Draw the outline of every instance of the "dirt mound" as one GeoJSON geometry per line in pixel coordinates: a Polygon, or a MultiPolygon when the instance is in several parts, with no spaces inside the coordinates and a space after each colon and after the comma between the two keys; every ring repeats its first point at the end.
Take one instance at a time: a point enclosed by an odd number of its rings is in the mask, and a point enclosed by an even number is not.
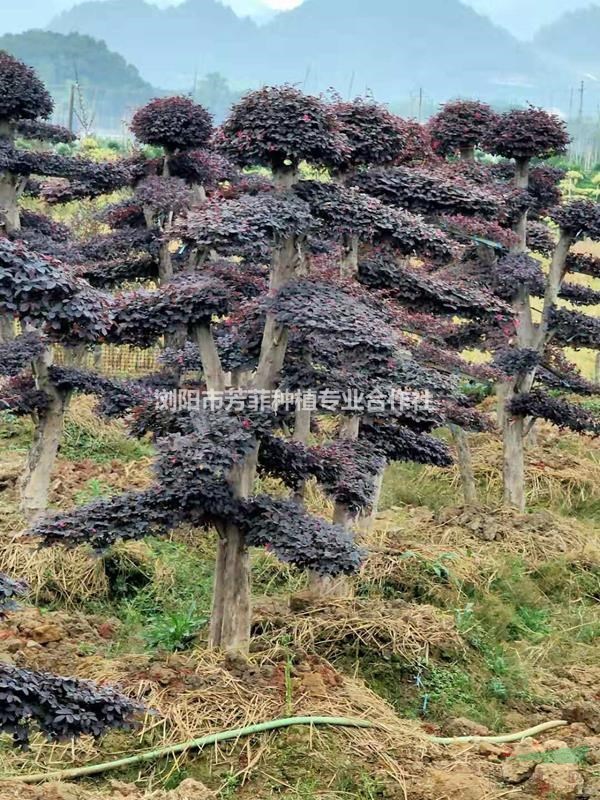
{"type": "Polygon", "coordinates": [[[108,787],[100,792],[91,791],[76,784],[56,782],[48,783],[38,787],[8,782],[0,782],[0,800],[14,800],[18,797],[22,800],[101,800],[157,800],[209,800],[216,796],[207,787],[197,781],[189,779],[182,782],[176,790],[168,791],[144,792],[133,785],[112,781],[108,787]]]}
{"type": "Polygon", "coordinates": [[[453,617],[430,605],[408,603],[404,601],[381,602],[375,599],[363,600],[351,598],[347,599],[315,600],[307,593],[292,597],[291,605],[268,598],[264,603],[256,602],[254,612],[254,632],[264,643],[289,638],[295,651],[316,652],[327,658],[340,653],[349,645],[355,653],[358,648],[385,656],[396,656],[412,664],[422,661],[426,654],[456,656],[463,652],[464,644],[457,630],[453,617]]]}

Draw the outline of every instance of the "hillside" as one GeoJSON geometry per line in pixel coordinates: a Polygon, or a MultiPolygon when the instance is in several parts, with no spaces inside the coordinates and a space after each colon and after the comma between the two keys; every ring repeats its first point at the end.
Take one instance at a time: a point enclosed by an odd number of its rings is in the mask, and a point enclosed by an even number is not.
{"type": "Polygon", "coordinates": [[[187,0],[179,6],[161,9],[143,0],[91,0],[66,11],[54,19],[49,28],[60,33],[79,32],[104,40],[108,45],[138,67],[144,78],[155,85],[189,90],[196,74],[202,76],[212,72],[220,72],[228,78],[243,80],[251,61],[257,36],[257,26],[248,19],[240,19],[233,11],[216,0],[187,0]]]}
{"type": "Polygon", "coordinates": [[[438,100],[461,93],[498,101],[547,101],[545,91],[551,72],[529,47],[457,0],[425,0],[417,5],[407,0],[309,0],[294,10],[279,15],[261,28],[248,19],[241,19],[216,0],[187,0],[178,7],[162,10],[141,0],[92,0],[59,15],[51,24],[52,30],[64,33],[75,31],[100,38],[139,68],[143,77],[156,85],[189,89],[195,76],[218,71],[238,88],[285,81],[302,84],[309,91],[323,91],[332,86],[342,93],[371,91],[379,98],[390,101],[402,98],[421,87],[438,100]]]}
{"type": "Polygon", "coordinates": [[[72,33],[67,36],[37,29],[21,34],[0,36],[0,50],[5,50],[34,67],[51,91],[56,102],[56,116],[59,121],[65,121],[70,86],[74,80],[79,81],[85,103],[105,128],[118,129],[123,118],[129,111],[156,94],[156,90],[140,76],[139,72],[120,55],[108,49],[106,44],[89,36],[72,33]]]}
{"type": "Polygon", "coordinates": [[[540,51],[550,53],[557,57],[578,67],[582,74],[589,73],[597,79],[600,75],[600,54],[598,50],[598,41],[600,37],[600,5],[592,5],[587,8],[575,10],[565,14],[553,23],[542,28],[535,37],[534,44],[540,51]]]}

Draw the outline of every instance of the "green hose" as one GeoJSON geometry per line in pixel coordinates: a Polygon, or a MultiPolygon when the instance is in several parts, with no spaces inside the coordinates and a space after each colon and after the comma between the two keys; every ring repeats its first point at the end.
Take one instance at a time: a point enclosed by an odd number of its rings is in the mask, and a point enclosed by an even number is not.
{"type": "Polygon", "coordinates": [[[296,717],[269,721],[252,725],[246,727],[213,734],[179,744],[169,746],[113,761],[100,764],[52,772],[10,777],[2,779],[23,783],[37,783],[56,780],[63,781],[70,778],[75,778],[93,775],[154,760],[163,757],[184,753],[192,749],[200,749],[209,745],[254,734],[297,725],[322,725],[364,728],[374,727],[372,723],[364,720],[329,717],[296,717]]]}
{"type": "MultiPolygon", "coordinates": [[[[273,730],[299,725],[323,725],[359,728],[374,728],[375,724],[365,720],[333,717],[293,717],[256,724],[241,728],[208,735],[182,743],[161,748],[113,761],[100,764],[52,772],[5,777],[1,780],[30,784],[56,780],[63,780],[93,775],[158,759],[162,757],[181,754],[193,749],[200,749],[208,745],[273,730]]],[[[446,737],[426,736],[429,741],[439,744],[468,743],[486,742],[499,744],[519,741],[551,729],[567,725],[565,720],[544,723],[521,732],[496,736],[472,736],[446,737]]]]}

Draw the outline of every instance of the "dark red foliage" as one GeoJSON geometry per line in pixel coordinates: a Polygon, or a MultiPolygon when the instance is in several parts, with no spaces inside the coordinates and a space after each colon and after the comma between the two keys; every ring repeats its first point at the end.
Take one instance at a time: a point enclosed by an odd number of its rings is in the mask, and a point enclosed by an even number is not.
{"type": "Polygon", "coordinates": [[[551,215],[554,222],[567,234],[575,240],[589,238],[595,241],[600,240],[600,204],[583,199],[573,201],[566,205],[556,208],[551,215]]]}
{"type": "Polygon", "coordinates": [[[63,678],[44,673],[26,670],[2,663],[0,667],[0,732],[12,734],[14,743],[19,746],[27,746],[31,732],[38,730],[50,740],[61,741],[85,735],[99,737],[113,729],[130,730],[144,708],[138,703],[120,694],[112,688],[73,678],[63,678]]]}
{"type": "Polygon", "coordinates": [[[497,221],[483,220],[475,217],[455,214],[453,215],[445,215],[435,220],[441,229],[461,242],[480,243],[476,240],[482,240],[496,244],[508,249],[516,242],[517,238],[512,230],[502,226],[497,221]]]}
{"type": "Polygon", "coordinates": [[[528,249],[546,256],[550,255],[553,251],[556,244],[555,238],[548,226],[540,222],[528,221],[527,225],[526,242],[528,249]]]}
{"type": "Polygon", "coordinates": [[[595,435],[600,435],[600,418],[596,415],[580,406],[546,394],[539,390],[534,390],[529,393],[516,395],[509,403],[509,411],[513,416],[542,418],[564,429],[568,429],[581,433],[591,433],[595,435]]]}
{"type": "Polygon", "coordinates": [[[72,143],[78,138],[66,128],[60,125],[52,124],[38,120],[29,120],[20,120],[17,126],[17,132],[19,136],[28,139],[33,139],[56,144],[59,143],[72,143]]]}
{"type": "Polygon", "coordinates": [[[189,97],[176,96],[164,98],[154,99],[135,113],[131,123],[131,130],[139,141],[151,145],[163,147],[167,152],[205,147],[209,141],[212,131],[212,116],[203,106],[194,103],[189,97]]]}
{"type": "Polygon", "coordinates": [[[585,253],[570,252],[567,258],[567,271],[577,273],[588,275],[596,278],[600,278],[600,259],[592,255],[585,253]]]}
{"type": "Polygon", "coordinates": [[[33,231],[51,239],[61,242],[68,240],[70,236],[70,230],[67,226],[50,218],[43,214],[26,209],[22,209],[20,213],[21,227],[28,232],[33,231]]]}
{"type": "Polygon", "coordinates": [[[454,256],[453,245],[440,230],[423,222],[421,218],[386,205],[376,198],[353,188],[349,188],[333,183],[323,183],[316,181],[301,181],[295,185],[294,190],[310,207],[312,214],[322,222],[329,236],[341,238],[355,236],[362,241],[377,244],[386,244],[403,255],[421,255],[442,263],[449,261],[454,256]]]}
{"type": "Polygon", "coordinates": [[[142,208],[146,207],[156,214],[177,214],[192,204],[194,198],[192,192],[183,179],[179,178],[164,178],[156,176],[151,176],[138,184],[135,190],[133,201],[139,204],[142,208]]]}
{"type": "Polygon", "coordinates": [[[142,290],[122,295],[116,299],[113,328],[110,335],[111,339],[118,343],[123,343],[146,347],[151,345],[160,337],[167,333],[175,333],[192,325],[208,325],[213,316],[221,316],[227,312],[230,291],[225,284],[211,276],[183,276],[155,290],[142,290]]]}
{"type": "Polygon", "coordinates": [[[529,182],[528,191],[533,201],[530,207],[529,213],[532,218],[537,218],[547,215],[551,209],[560,204],[562,198],[559,184],[565,175],[565,170],[547,165],[543,164],[531,168],[529,174],[529,182]]]}
{"type": "Polygon", "coordinates": [[[45,119],[53,112],[53,102],[49,93],[34,71],[25,64],[4,51],[0,51],[0,120],[15,122],[40,118],[45,119]]]}
{"type": "Polygon", "coordinates": [[[489,105],[476,101],[458,100],[446,103],[436,115],[430,119],[428,127],[433,143],[434,150],[442,156],[455,155],[460,152],[478,146],[486,136],[489,128],[496,116],[489,105]]]}
{"type": "Polygon", "coordinates": [[[348,144],[340,132],[340,125],[333,110],[318,98],[307,95],[290,86],[266,87],[245,95],[233,108],[228,118],[215,135],[215,144],[225,155],[241,166],[265,166],[278,171],[297,167],[302,159],[312,164],[334,167],[342,165],[349,155],[348,144]]]}
{"type": "Polygon", "coordinates": [[[174,155],[170,158],[169,167],[171,175],[183,179],[189,184],[198,184],[209,190],[216,188],[221,182],[236,180],[238,175],[237,169],[230,161],[218,153],[207,149],[195,149],[181,152],[174,155]]]}
{"type": "Polygon", "coordinates": [[[510,309],[489,293],[460,283],[447,281],[435,276],[429,276],[425,271],[398,264],[382,255],[359,262],[359,281],[370,288],[388,290],[387,294],[408,306],[411,310],[477,319],[500,315],[506,317],[511,315],[510,309]]]}
{"type": "Polygon", "coordinates": [[[19,375],[5,381],[0,387],[0,410],[5,410],[16,416],[28,416],[43,413],[50,403],[47,393],[37,390],[33,377],[29,375],[19,375]]]}
{"type": "Polygon", "coordinates": [[[364,100],[359,98],[351,102],[336,102],[333,106],[333,110],[340,124],[340,130],[347,140],[349,147],[344,167],[349,168],[383,165],[395,163],[402,157],[407,145],[406,137],[401,120],[382,106],[372,101],[364,100]]]}
{"type": "Polygon", "coordinates": [[[581,348],[600,349],[600,318],[586,315],[582,313],[555,307],[552,311],[550,324],[553,340],[557,344],[568,347],[581,348]]]}
{"type": "Polygon", "coordinates": [[[385,417],[379,418],[374,417],[362,420],[360,436],[374,445],[389,461],[406,462],[411,461],[417,463],[443,467],[451,466],[453,462],[447,445],[429,434],[413,432],[410,428],[397,426],[391,419],[385,417]]]}
{"type": "Polygon", "coordinates": [[[0,375],[5,376],[16,376],[26,368],[31,362],[42,354],[45,348],[44,342],[40,336],[34,332],[22,334],[11,341],[0,344],[0,375]]]}
{"type": "Polygon", "coordinates": [[[177,233],[186,242],[200,248],[215,249],[222,256],[241,256],[269,259],[273,246],[282,239],[290,236],[306,234],[314,224],[308,205],[297,198],[264,193],[254,196],[243,195],[238,200],[225,201],[213,200],[190,210],[178,227],[177,233]]]}
{"type": "Polygon", "coordinates": [[[60,263],[37,255],[29,251],[20,244],[0,238],[0,308],[3,312],[19,318],[22,324],[31,324],[42,329],[50,340],[73,343],[87,341],[96,341],[106,334],[110,325],[111,298],[93,289],[86,283],[66,271],[60,263]]]}
{"type": "Polygon", "coordinates": [[[405,144],[403,149],[395,163],[399,165],[416,165],[436,160],[433,150],[430,134],[425,126],[414,120],[397,118],[400,126],[403,132],[405,144]]]}
{"type": "Polygon", "coordinates": [[[488,152],[507,158],[526,160],[534,158],[546,158],[564,153],[570,140],[566,125],[559,117],[540,108],[531,106],[526,109],[515,109],[499,115],[492,119],[486,136],[482,144],[488,152]]]}
{"type": "Polygon", "coordinates": [[[500,211],[498,198],[491,193],[458,177],[451,178],[444,174],[422,168],[393,167],[385,169],[374,169],[360,173],[352,180],[352,184],[368,194],[375,196],[384,202],[416,212],[431,214],[441,213],[448,214],[476,215],[486,217],[496,217],[500,211]]]}

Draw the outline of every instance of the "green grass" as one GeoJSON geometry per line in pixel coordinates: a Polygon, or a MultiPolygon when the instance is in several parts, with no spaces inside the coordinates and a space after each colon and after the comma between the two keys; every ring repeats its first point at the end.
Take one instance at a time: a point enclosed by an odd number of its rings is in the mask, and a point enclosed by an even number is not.
{"type": "Polygon", "coordinates": [[[122,569],[122,559],[113,559],[108,566],[111,584],[112,600],[99,605],[95,604],[88,609],[92,612],[117,617],[123,623],[120,637],[114,645],[115,653],[136,652],[147,650],[177,651],[189,648],[204,627],[209,617],[212,592],[212,560],[200,551],[179,542],[150,539],[147,543],[149,547],[149,564],[152,568],[151,574],[144,572],[143,565],[129,564],[122,569]]]}
{"type": "Polygon", "coordinates": [[[93,430],[79,423],[72,418],[67,418],[60,448],[60,455],[65,458],[76,462],[88,459],[102,465],[116,459],[126,462],[134,461],[153,455],[154,451],[152,446],[147,442],[127,437],[119,431],[116,432],[107,427],[104,431],[93,430]]]}

